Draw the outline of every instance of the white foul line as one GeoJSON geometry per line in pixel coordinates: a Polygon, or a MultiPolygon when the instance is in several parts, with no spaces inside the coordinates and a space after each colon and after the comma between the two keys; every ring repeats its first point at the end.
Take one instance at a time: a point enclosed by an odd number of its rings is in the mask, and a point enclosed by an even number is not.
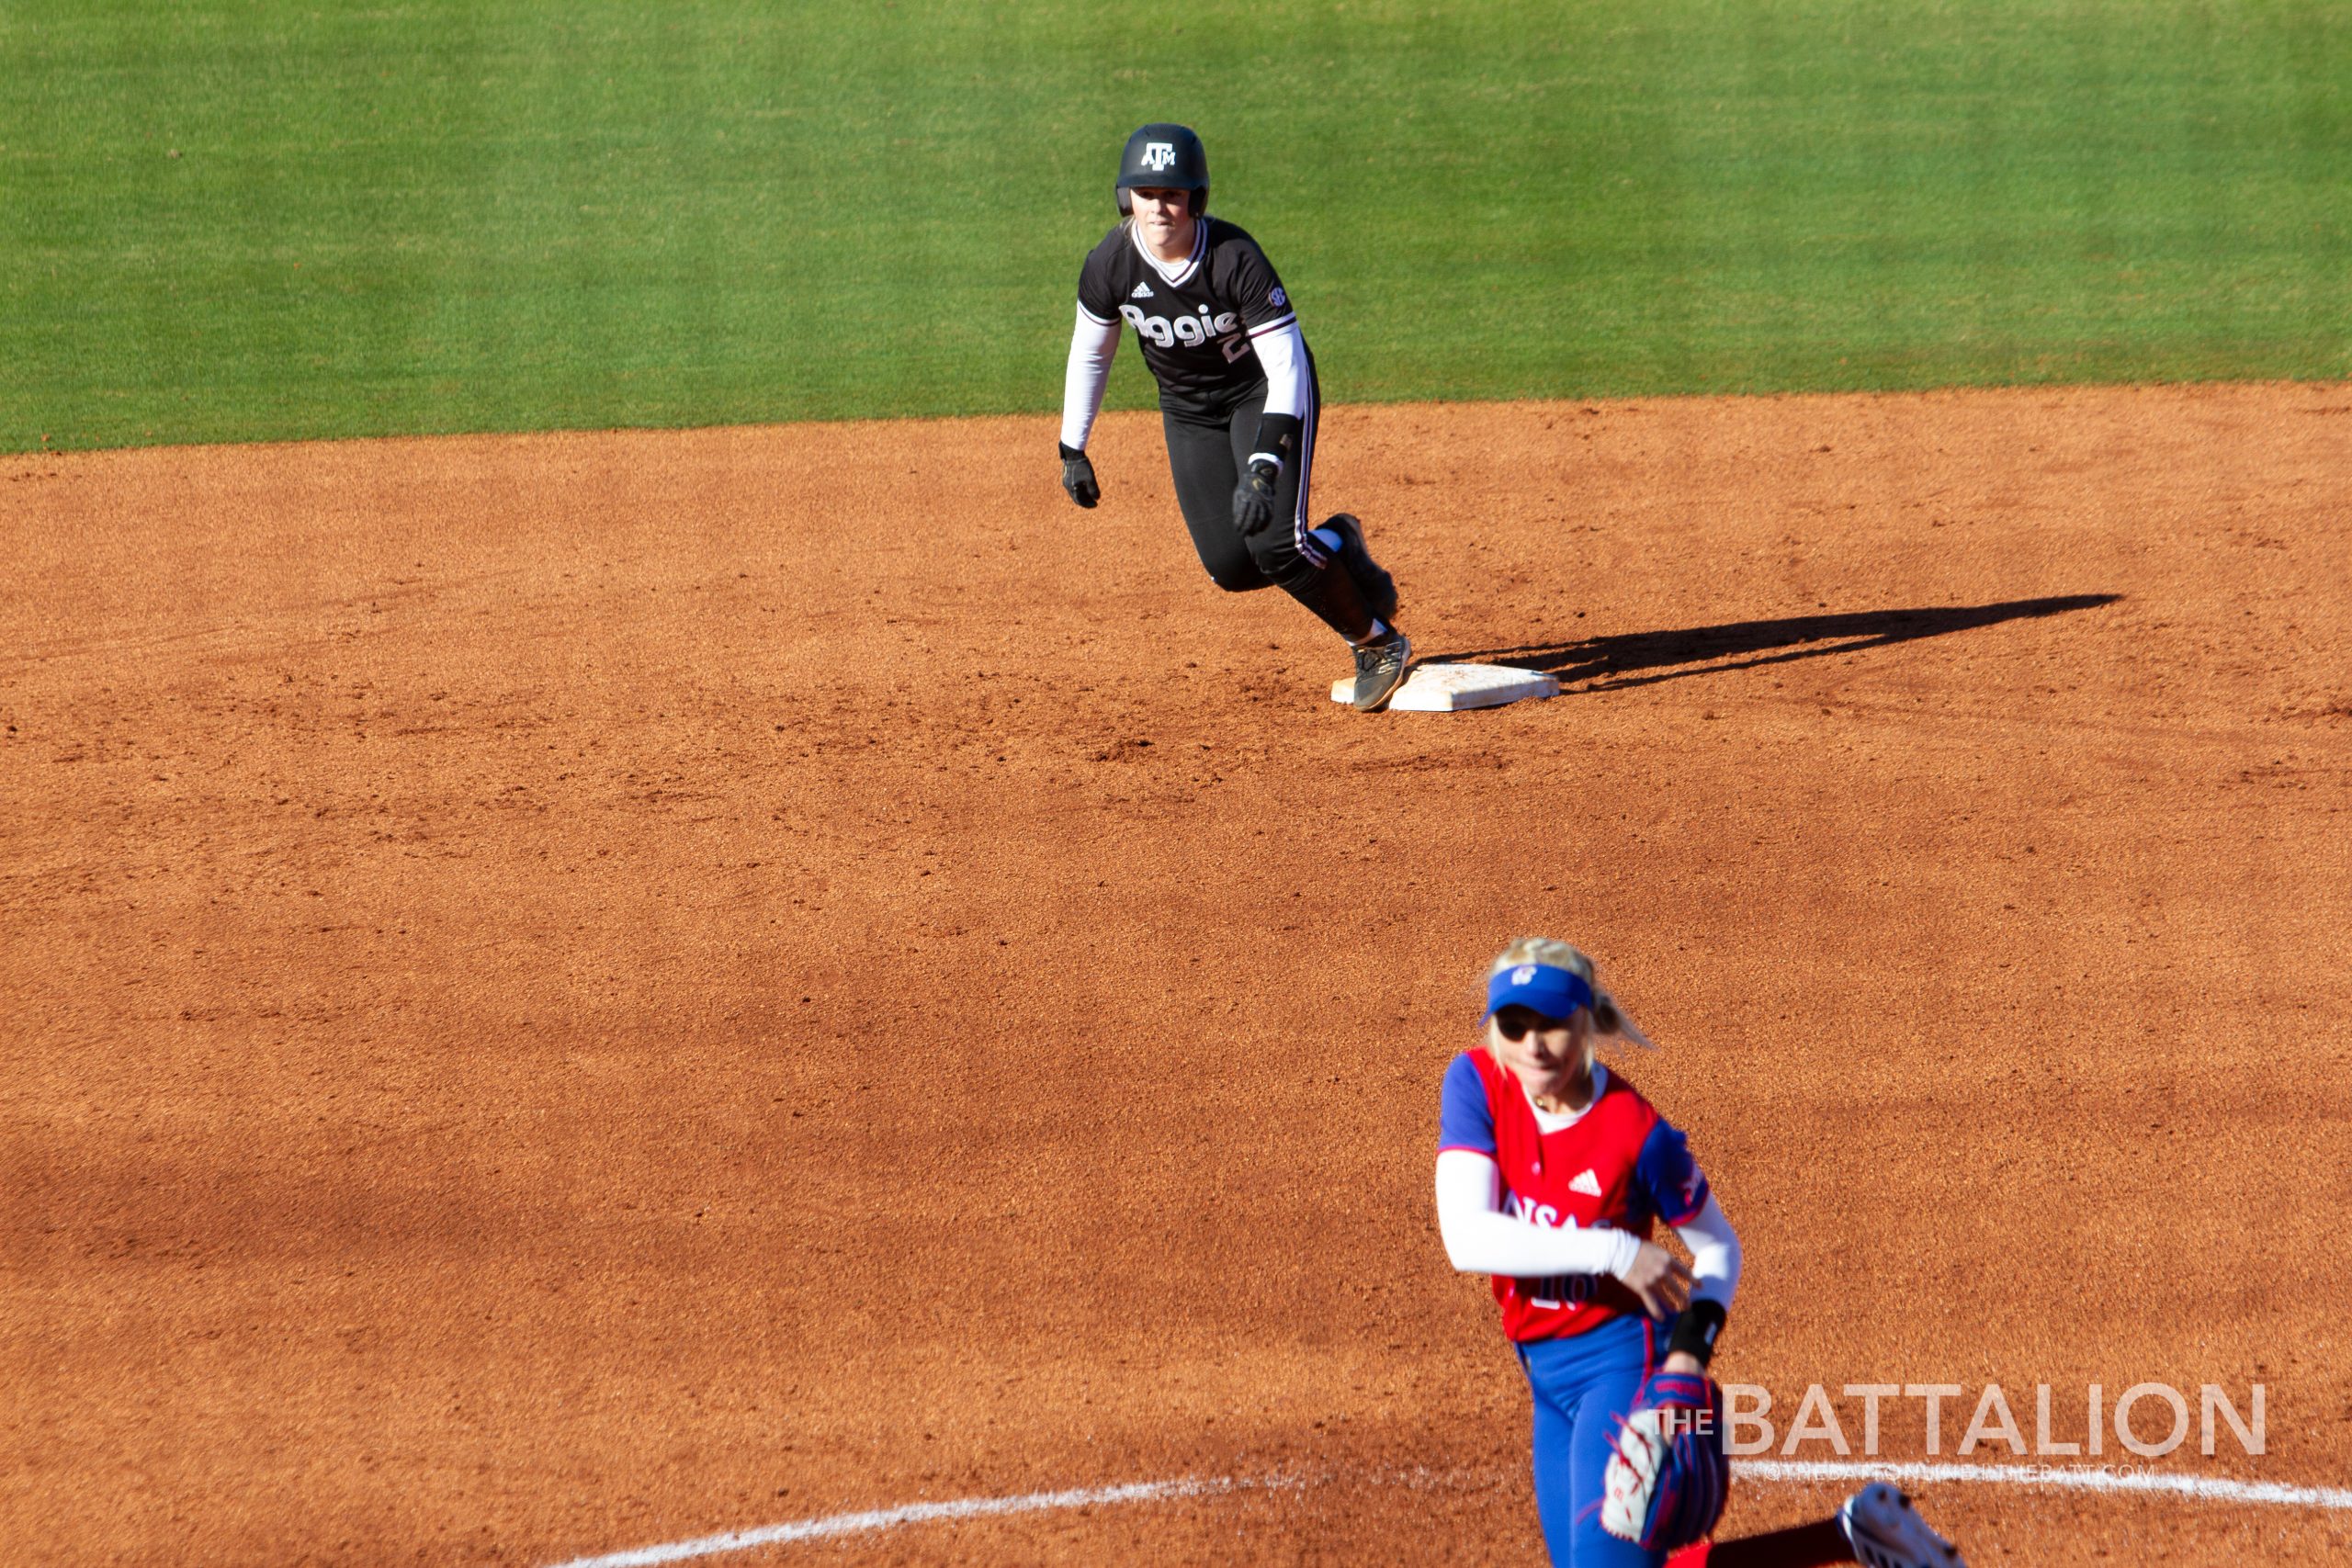
{"type": "Polygon", "coordinates": [[[892,1528],[907,1524],[1214,1495],[1257,1483],[1248,1480],[1184,1478],[1105,1487],[913,1504],[891,1508],[834,1515],[568,1561],[557,1568],[645,1568],[753,1548],[892,1528]]]}
{"type": "MultiPolygon", "coordinates": [[[[566,1561],[554,1568],[649,1568],[724,1553],[914,1524],[1097,1506],[1204,1496],[1285,1482],[1255,1478],[1182,1478],[1104,1487],[912,1504],[891,1508],[839,1514],[566,1561]]],[[[2352,1511],[2352,1490],[2236,1481],[2226,1478],[2100,1469],[1917,1462],[1825,1461],[1759,1459],[1733,1461],[1734,1475],[1758,1482],[1841,1482],[1868,1479],[1936,1483],[1989,1483],[2116,1493],[2163,1493],[2211,1500],[2352,1511]]]]}
{"type": "Polygon", "coordinates": [[[2210,1500],[2352,1510],[2352,1490],[2300,1486],[2151,1472],[2042,1466],[1973,1465],[1955,1463],[1740,1460],[1731,1462],[1735,1476],[1762,1481],[1838,1481],[1876,1479],[1933,1483],[1980,1483],[2114,1493],[2164,1493],[2210,1500]]]}

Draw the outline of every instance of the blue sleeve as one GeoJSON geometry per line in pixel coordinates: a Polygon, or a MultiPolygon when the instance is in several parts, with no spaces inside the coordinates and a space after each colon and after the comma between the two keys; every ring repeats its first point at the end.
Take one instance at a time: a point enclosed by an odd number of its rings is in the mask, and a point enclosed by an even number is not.
{"type": "Polygon", "coordinates": [[[1636,1183],[1657,1215],[1671,1226],[1685,1224],[1703,1210],[1711,1194],[1708,1183],[1693,1159],[1683,1133],[1660,1118],[1645,1140],[1636,1164],[1636,1183]]]}
{"type": "Polygon", "coordinates": [[[1494,1156],[1497,1150],[1492,1114],[1484,1084],[1471,1057],[1466,1053],[1456,1055],[1444,1077],[1441,1100],[1440,1150],[1461,1148],[1494,1156]]]}

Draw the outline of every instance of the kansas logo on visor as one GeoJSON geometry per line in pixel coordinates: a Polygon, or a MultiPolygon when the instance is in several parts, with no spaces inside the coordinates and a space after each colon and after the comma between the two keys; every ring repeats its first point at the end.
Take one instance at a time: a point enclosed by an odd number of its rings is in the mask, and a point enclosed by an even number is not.
{"type": "Polygon", "coordinates": [[[1590,984],[1576,973],[1539,963],[1521,964],[1494,973],[1487,987],[1488,1012],[1510,1006],[1522,1006],[1552,1019],[1566,1019],[1595,1003],[1595,993],[1590,984]]]}

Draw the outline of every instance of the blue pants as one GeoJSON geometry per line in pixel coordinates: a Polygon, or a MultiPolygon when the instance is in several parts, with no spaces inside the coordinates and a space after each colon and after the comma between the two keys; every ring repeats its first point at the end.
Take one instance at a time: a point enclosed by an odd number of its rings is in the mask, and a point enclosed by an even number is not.
{"type": "Polygon", "coordinates": [[[1632,1407],[1640,1382],[1661,1355],[1658,1325],[1645,1318],[1625,1315],[1578,1336],[1526,1343],[1515,1347],[1532,1392],[1534,1488],[1548,1553],[1555,1568],[1660,1568],[1666,1555],[1610,1536],[1600,1524],[1605,1472],[1618,1427],[1632,1407]]]}

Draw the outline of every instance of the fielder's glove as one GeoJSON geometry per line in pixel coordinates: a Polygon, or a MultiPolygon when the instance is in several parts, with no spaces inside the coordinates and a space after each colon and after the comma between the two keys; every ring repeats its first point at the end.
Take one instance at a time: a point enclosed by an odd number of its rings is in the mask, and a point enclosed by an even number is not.
{"type": "Polygon", "coordinates": [[[1675,1551],[1709,1536],[1728,1503],[1729,1468],[1724,1447],[1724,1410],[1720,1389],[1705,1374],[1654,1372],[1641,1384],[1631,1413],[1618,1433],[1605,1473],[1601,1522],[1606,1532],[1651,1551],[1675,1551]]]}
{"type": "Polygon", "coordinates": [[[1273,462],[1261,459],[1252,461],[1247,468],[1234,495],[1234,516],[1237,528],[1244,537],[1254,536],[1269,525],[1273,519],[1275,488],[1281,470],[1273,462]]]}
{"type": "Polygon", "coordinates": [[[1092,508],[1099,502],[1101,492],[1091,463],[1084,452],[1057,443],[1062,464],[1062,484],[1074,502],[1083,508],[1092,508]]]}

